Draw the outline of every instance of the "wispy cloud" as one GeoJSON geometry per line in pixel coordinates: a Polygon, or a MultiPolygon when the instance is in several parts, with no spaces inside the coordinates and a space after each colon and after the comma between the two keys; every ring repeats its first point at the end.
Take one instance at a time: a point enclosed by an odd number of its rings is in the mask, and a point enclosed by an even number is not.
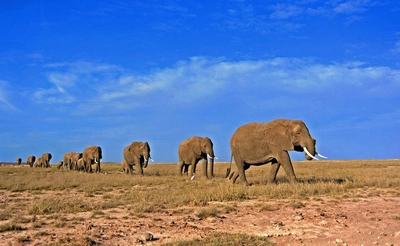
{"type": "Polygon", "coordinates": [[[342,14],[349,14],[360,13],[364,12],[370,7],[377,4],[376,3],[376,2],[368,0],[348,0],[344,1],[339,1],[334,5],[333,10],[334,12],[342,14]]]}
{"type": "Polygon", "coordinates": [[[271,12],[270,18],[273,19],[285,19],[299,15],[303,12],[303,8],[302,7],[290,4],[287,5],[283,4],[278,4],[274,6],[273,7],[274,10],[272,14],[271,12]]]}
{"type": "Polygon", "coordinates": [[[7,82],[3,80],[0,80],[0,109],[9,110],[13,110],[11,111],[19,110],[11,103],[10,103],[8,98],[9,90],[8,88],[9,86],[7,82]]]}
{"type": "Polygon", "coordinates": [[[53,71],[48,74],[48,80],[51,85],[48,89],[38,89],[35,95],[44,102],[51,103],[68,103],[75,102],[88,108],[94,112],[112,106],[112,110],[140,107],[152,107],[164,100],[170,104],[184,107],[193,103],[206,96],[220,95],[234,87],[237,93],[260,93],[264,90],[273,96],[273,92],[285,92],[299,95],[307,91],[327,91],[335,88],[348,86],[358,89],[358,92],[367,93],[373,96],[379,96],[390,88],[400,88],[400,71],[386,67],[374,67],[358,62],[339,64],[322,64],[309,59],[287,58],[278,58],[262,60],[228,61],[203,57],[193,57],[188,60],[177,62],[173,67],[158,69],[146,74],[134,74],[116,66],[90,63],[85,63],[87,70],[75,69],[75,63],[68,65],[69,68],[65,70],[65,66],[50,66],[54,68],[60,68],[66,71],[53,71]],[[144,99],[150,96],[155,99],[150,103],[144,99]]]}

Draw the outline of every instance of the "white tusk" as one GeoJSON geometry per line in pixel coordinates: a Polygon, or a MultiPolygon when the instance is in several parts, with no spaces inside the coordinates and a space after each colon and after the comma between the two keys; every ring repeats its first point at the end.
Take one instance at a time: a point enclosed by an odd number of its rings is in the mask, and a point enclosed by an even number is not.
{"type": "MultiPolygon", "coordinates": [[[[211,157],[208,153],[207,155],[210,159],[214,159],[216,157],[211,157]]],[[[217,157],[216,159],[218,159],[217,157]]]]}
{"type": "Polygon", "coordinates": [[[214,158],[218,160],[219,159],[215,156],[214,158]]]}
{"type": "Polygon", "coordinates": [[[307,155],[308,155],[312,158],[316,160],[320,160],[319,159],[310,154],[310,152],[306,149],[308,148],[304,147],[303,148],[307,155]]]}
{"type": "Polygon", "coordinates": [[[148,159],[144,158],[144,161],[147,162],[147,160],[148,159]]]}
{"type": "Polygon", "coordinates": [[[193,175],[190,180],[193,180],[195,177],[195,175],[193,175]]]}
{"type": "Polygon", "coordinates": [[[150,157],[150,159],[153,163],[155,161],[150,157]]]}
{"type": "Polygon", "coordinates": [[[322,155],[318,153],[317,154],[318,156],[322,158],[326,158],[325,159],[329,157],[327,157],[322,155]]]}

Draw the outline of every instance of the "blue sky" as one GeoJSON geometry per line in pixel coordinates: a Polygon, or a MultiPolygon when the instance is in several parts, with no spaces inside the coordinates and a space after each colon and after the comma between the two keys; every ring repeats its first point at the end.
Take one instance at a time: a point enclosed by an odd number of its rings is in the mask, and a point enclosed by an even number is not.
{"type": "MultiPolygon", "coordinates": [[[[228,161],[230,156],[229,139],[238,126],[254,121],[263,122],[278,118],[301,119],[306,123],[312,136],[317,139],[317,150],[331,159],[377,159],[398,158],[400,154],[400,82],[400,5],[397,1],[351,0],[248,1],[244,0],[182,1],[108,1],[104,0],[88,1],[7,0],[0,2],[0,161],[13,161],[17,158],[49,152],[53,154],[53,163],[61,159],[64,152],[81,151],[90,144],[102,146],[104,161],[121,161],[123,148],[133,141],[149,141],[155,162],[177,162],[177,147],[182,140],[195,135],[208,136],[213,140],[215,152],[220,161],[228,161]]],[[[292,160],[304,159],[303,154],[291,152],[292,160]]]]}

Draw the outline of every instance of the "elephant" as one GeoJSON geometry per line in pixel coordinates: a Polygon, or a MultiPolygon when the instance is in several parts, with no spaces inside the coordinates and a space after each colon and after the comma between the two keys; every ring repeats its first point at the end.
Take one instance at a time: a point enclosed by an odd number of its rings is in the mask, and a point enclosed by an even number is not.
{"type": "Polygon", "coordinates": [[[189,138],[181,142],[178,149],[178,155],[179,161],[178,163],[179,175],[182,175],[182,172],[186,173],[188,172],[189,176],[193,178],[196,170],[196,166],[199,161],[202,160],[203,168],[202,176],[210,178],[214,176],[213,170],[214,168],[214,159],[215,157],[213,148],[213,144],[210,138],[206,137],[193,136],[192,138],[189,138]],[[209,157],[210,162],[208,165],[207,156],[209,157]]]}
{"type": "Polygon", "coordinates": [[[29,166],[32,167],[33,167],[34,163],[35,163],[36,157],[32,155],[30,156],[28,156],[27,161],[26,161],[29,166]]]}
{"type": "Polygon", "coordinates": [[[81,157],[82,159],[82,153],[76,152],[68,152],[64,154],[63,159],[66,166],[71,170],[78,170],[78,161],[81,157]]]}
{"type": "Polygon", "coordinates": [[[78,161],[81,157],[82,158],[83,153],[77,152],[73,152],[71,158],[71,164],[73,167],[73,169],[78,170],[79,170],[78,165],[78,161]]]}
{"type": "Polygon", "coordinates": [[[124,158],[121,162],[121,165],[124,173],[129,174],[127,173],[133,174],[131,173],[135,170],[133,170],[133,166],[129,165],[128,164],[126,160],[124,158]]]}
{"type": "Polygon", "coordinates": [[[72,156],[73,152],[68,152],[63,155],[63,159],[64,165],[65,165],[67,169],[71,170],[72,168],[72,156]]]}
{"type": "Polygon", "coordinates": [[[32,166],[35,167],[43,167],[43,162],[42,157],[38,157],[37,159],[36,157],[36,161],[34,165],[32,166]]]}
{"type": "Polygon", "coordinates": [[[77,162],[77,166],[76,170],[81,171],[81,170],[84,171],[86,170],[86,164],[83,158],[79,158],[77,162]]]}
{"type": "MultiPolygon", "coordinates": [[[[257,165],[272,164],[269,179],[270,183],[276,182],[276,176],[281,165],[282,165],[291,184],[297,181],[288,151],[293,151],[305,152],[307,160],[318,159],[314,156],[317,154],[315,146],[317,141],[312,138],[307,127],[303,121],[299,120],[277,119],[272,121],[264,123],[253,122],[242,126],[237,129],[232,136],[230,141],[231,153],[230,166],[234,157],[237,168],[237,172],[230,173],[230,167],[227,171],[228,176],[234,184],[238,177],[240,182],[249,185],[244,172],[252,165],[259,166],[257,165]]],[[[326,158],[325,156],[320,155],[321,157],[326,158]]]]}
{"type": "Polygon", "coordinates": [[[124,159],[121,164],[125,172],[125,173],[129,173],[132,174],[133,168],[133,166],[136,166],[137,170],[137,174],[144,175],[143,170],[143,168],[147,168],[149,159],[153,161],[150,155],[150,147],[148,143],[149,142],[132,142],[132,143],[124,148],[123,155],[124,159]]]}
{"type": "Polygon", "coordinates": [[[101,171],[100,164],[102,157],[102,151],[101,147],[97,146],[90,146],[86,148],[85,148],[83,152],[82,157],[85,163],[85,168],[86,172],[93,172],[92,169],[92,164],[96,164],[96,173],[100,173],[101,171]]]}
{"type": "Polygon", "coordinates": [[[22,159],[20,158],[16,158],[16,161],[19,166],[22,162],[22,159]]]}
{"type": "Polygon", "coordinates": [[[50,166],[50,161],[52,157],[53,156],[49,153],[44,153],[42,156],[42,167],[47,168],[51,167],[50,166]]]}
{"type": "Polygon", "coordinates": [[[57,165],[57,169],[59,169],[64,166],[64,162],[62,161],[58,161],[56,165],[57,165]]]}

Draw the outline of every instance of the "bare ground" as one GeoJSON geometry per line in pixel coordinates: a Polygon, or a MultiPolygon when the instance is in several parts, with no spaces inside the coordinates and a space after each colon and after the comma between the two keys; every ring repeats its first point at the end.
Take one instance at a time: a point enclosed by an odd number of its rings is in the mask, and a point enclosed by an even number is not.
{"type": "MultiPolygon", "coordinates": [[[[242,233],[267,237],[278,245],[400,245],[400,197],[393,196],[387,192],[370,196],[364,195],[348,198],[319,197],[304,201],[296,205],[289,205],[288,201],[282,200],[273,200],[266,202],[256,200],[228,203],[208,203],[206,207],[215,206],[219,211],[217,216],[201,219],[195,215],[201,207],[184,207],[147,213],[140,216],[132,214],[128,208],[120,208],[105,210],[98,214],[90,212],[71,214],[34,215],[24,214],[20,215],[21,224],[13,230],[0,233],[0,245],[41,245],[45,244],[62,245],[158,245],[179,240],[202,238],[216,231],[235,233],[242,233]],[[235,210],[221,209],[225,207],[235,207],[235,210]],[[154,236],[146,241],[145,234],[154,236]]],[[[16,197],[10,192],[4,191],[0,199],[0,204],[8,206],[26,206],[33,200],[32,195],[27,192],[22,192],[16,197]]],[[[55,191],[46,191],[39,196],[54,196],[55,191]]],[[[81,194],[71,192],[65,195],[65,199],[81,194]]],[[[11,222],[3,219],[0,223],[1,227],[11,222]]]]}

